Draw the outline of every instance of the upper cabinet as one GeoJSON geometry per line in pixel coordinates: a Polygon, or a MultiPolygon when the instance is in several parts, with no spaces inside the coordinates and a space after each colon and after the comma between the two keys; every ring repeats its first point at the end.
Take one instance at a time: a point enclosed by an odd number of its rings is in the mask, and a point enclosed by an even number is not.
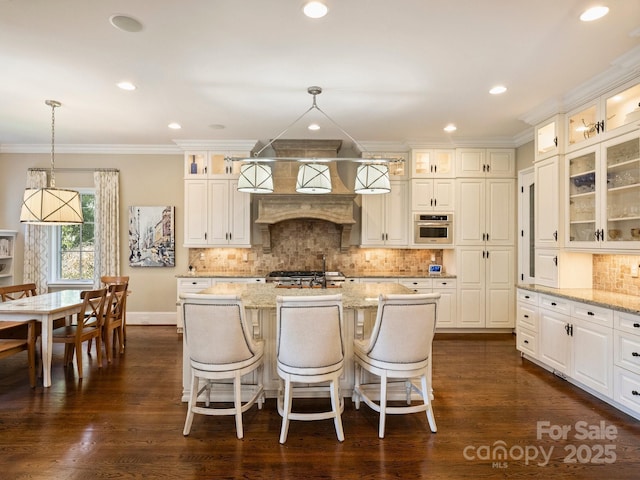
{"type": "Polygon", "coordinates": [[[390,158],[397,159],[402,159],[402,161],[392,162],[388,164],[390,180],[402,180],[407,178],[407,173],[409,166],[408,154],[405,152],[385,152],[375,151],[373,152],[367,151],[362,153],[362,158],[371,159],[386,159],[390,158]]]}
{"type": "Polygon", "coordinates": [[[435,178],[439,177],[446,178],[455,178],[455,150],[451,149],[413,149],[411,153],[411,178],[435,178]]]}
{"type": "Polygon", "coordinates": [[[512,149],[487,149],[461,148],[456,150],[456,177],[493,177],[514,178],[516,169],[515,166],[515,151],[512,149]]]}
{"type": "Polygon", "coordinates": [[[640,81],[635,80],[605,94],[584,105],[569,112],[566,116],[566,132],[567,152],[571,152],[576,150],[633,130],[640,126],[640,81]]]}
{"type": "Polygon", "coordinates": [[[568,227],[567,232],[566,245],[573,248],[619,250],[637,250],[640,246],[640,130],[632,132],[586,148],[568,155],[566,159],[568,171],[566,188],[567,196],[568,227]]]}
{"type": "Polygon", "coordinates": [[[564,119],[564,115],[556,115],[551,118],[543,122],[535,127],[534,144],[535,142],[535,161],[539,161],[559,154],[563,153],[564,149],[564,140],[563,135],[564,119]]]}
{"type": "Polygon", "coordinates": [[[0,286],[13,284],[14,258],[15,244],[17,233],[16,231],[4,230],[0,230],[0,286]]]}
{"type": "Polygon", "coordinates": [[[391,193],[376,195],[362,195],[362,210],[361,245],[369,247],[374,246],[401,247],[408,247],[408,226],[409,222],[408,197],[407,181],[391,181],[391,193]]]}
{"type": "Polygon", "coordinates": [[[238,177],[240,170],[241,162],[233,161],[230,158],[250,157],[250,153],[245,151],[231,151],[223,152],[201,151],[189,151],[185,153],[185,164],[184,179],[209,178],[229,178],[238,177]]]}

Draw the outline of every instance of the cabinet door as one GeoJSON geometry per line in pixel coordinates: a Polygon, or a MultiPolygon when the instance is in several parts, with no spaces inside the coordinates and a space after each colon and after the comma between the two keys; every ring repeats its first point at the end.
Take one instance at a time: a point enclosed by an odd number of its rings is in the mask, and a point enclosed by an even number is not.
{"type": "Polygon", "coordinates": [[[514,328],[515,308],[514,261],[515,253],[513,247],[491,247],[486,250],[485,260],[486,268],[486,315],[485,326],[488,328],[514,328]]]}
{"type": "Polygon", "coordinates": [[[513,245],[515,241],[514,239],[515,225],[515,213],[516,203],[515,196],[516,184],[514,179],[490,179],[486,181],[485,193],[486,197],[486,224],[484,230],[486,241],[493,245],[513,245]]]}
{"type": "Polygon", "coordinates": [[[483,256],[484,249],[481,247],[464,247],[458,249],[457,256],[458,273],[457,282],[458,311],[457,312],[457,326],[463,328],[483,328],[485,325],[485,260],[483,256]]]}
{"type": "Polygon", "coordinates": [[[412,201],[412,210],[423,212],[432,211],[434,207],[434,179],[423,179],[411,180],[412,193],[411,191],[412,201]]]}
{"type": "Polygon", "coordinates": [[[540,249],[536,248],[535,267],[535,284],[556,288],[558,287],[558,249],[540,249]]]}
{"type": "Polygon", "coordinates": [[[184,245],[187,246],[197,245],[201,246],[207,244],[208,201],[207,180],[186,180],[184,183],[185,192],[184,233],[184,245]]]}
{"type": "Polygon", "coordinates": [[[572,378],[609,397],[613,397],[613,330],[604,326],[572,317],[573,332],[572,337],[572,378]]]}
{"type": "Polygon", "coordinates": [[[434,209],[435,211],[446,212],[454,212],[455,194],[455,180],[437,179],[433,180],[434,209]]]}
{"type": "Polygon", "coordinates": [[[566,315],[544,309],[540,309],[539,314],[540,328],[539,357],[542,362],[561,373],[568,374],[570,370],[571,355],[570,348],[570,338],[565,327],[570,324],[570,317],[566,315]]]}
{"type": "Polygon", "coordinates": [[[441,295],[439,300],[437,324],[436,327],[443,328],[452,328],[456,326],[456,289],[442,289],[435,291],[441,295]]]}
{"type": "Polygon", "coordinates": [[[485,149],[469,149],[464,148],[456,150],[456,175],[459,177],[485,177],[487,167],[485,159],[485,149]]]}
{"type": "Polygon", "coordinates": [[[229,244],[236,246],[250,246],[250,201],[251,195],[237,191],[238,181],[229,181],[229,194],[230,198],[229,219],[229,244]]]}
{"type": "Polygon", "coordinates": [[[392,182],[391,186],[391,190],[388,194],[380,195],[372,195],[384,197],[386,202],[385,209],[385,216],[386,232],[385,239],[386,245],[395,246],[404,246],[408,245],[408,219],[410,215],[408,205],[408,193],[407,182],[392,182]]]}
{"type": "Polygon", "coordinates": [[[485,184],[485,179],[462,178],[457,180],[456,191],[456,200],[455,233],[457,245],[477,245],[484,242],[483,234],[485,234],[485,204],[484,200],[485,184]]]}
{"type": "Polygon", "coordinates": [[[486,164],[487,162],[486,172],[487,176],[494,177],[502,177],[513,178],[515,175],[515,155],[513,149],[488,149],[486,152],[486,164]]]}
{"type": "Polygon", "coordinates": [[[390,194],[384,195],[362,195],[361,225],[361,241],[362,245],[373,246],[379,246],[384,245],[384,218],[386,201],[385,197],[390,194]]]}
{"type": "Polygon", "coordinates": [[[209,180],[209,222],[210,224],[208,238],[208,243],[212,245],[225,245],[229,243],[229,224],[228,220],[229,216],[229,182],[225,180],[209,180]]]}
{"type": "Polygon", "coordinates": [[[597,141],[596,137],[600,130],[599,122],[601,117],[599,103],[599,99],[597,99],[568,113],[566,117],[567,147],[567,153],[592,144],[597,141]]]}
{"type": "Polygon", "coordinates": [[[567,200],[565,204],[567,214],[568,226],[566,231],[565,245],[580,248],[598,248],[599,239],[595,234],[601,228],[598,222],[599,206],[599,192],[597,187],[599,179],[600,147],[596,145],[566,156],[568,172],[566,184],[567,200]]]}
{"type": "Polygon", "coordinates": [[[559,207],[564,203],[560,201],[559,194],[559,171],[560,159],[556,156],[537,163],[535,165],[535,241],[536,248],[558,247],[560,238],[559,226],[560,216],[559,207]]]}
{"type": "Polygon", "coordinates": [[[535,160],[537,161],[557,155],[563,151],[563,140],[562,136],[563,120],[563,115],[557,115],[537,126],[536,125],[534,138],[535,142],[535,160]]]}

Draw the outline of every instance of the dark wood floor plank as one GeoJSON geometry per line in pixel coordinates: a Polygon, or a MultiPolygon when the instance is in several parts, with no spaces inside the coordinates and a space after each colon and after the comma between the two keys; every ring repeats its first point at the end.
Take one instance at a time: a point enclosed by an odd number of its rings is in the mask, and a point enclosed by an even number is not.
{"type": "Polygon", "coordinates": [[[640,423],[518,356],[511,335],[437,335],[434,345],[434,405],[438,434],[432,434],[423,415],[388,416],[385,440],[377,439],[378,416],[364,405],[358,412],[347,399],[343,420],[346,442],[338,443],[332,421],[291,422],[287,444],[279,445],[280,418],[273,399],[268,400],[261,411],[254,408],[244,415],[245,438],[237,441],[233,417],[205,417],[196,415],[190,437],[181,436],[187,406],[181,402],[181,342],[172,327],[128,327],[126,354],[99,370],[94,358],[85,356],[85,378],[79,382],[75,370],[62,368],[62,349],[54,351],[52,388],[29,389],[26,360],[20,354],[0,361],[0,478],[25,479],[126,479],[139,478],[170,479],[366,479],[477,478],[595,478],[637,479],[640,471],[640,423]],[[617,429],[615,440],[576,440],[573,431],[564,439],[537,438],[537,421],[574,428],[578,421],[594,427],[602,422],[617,429]],[[604,464],[584,463],[585,455],[595,456],[595,450],[608,444],[616,456],[615,462],[604,464]],[[482,456],[482,448],[489,450],[502,442],[511,453],[501,462],[482,456]],[[573,448],[581,448],[583,462],[564,463],[573,448]],[[527,449],[538,458],[515,458],[527,449]],[[545,465],[539,449],[551,452],[545,465]],[[473,452],[474,458],[465,458],[465,452],[473,452]]]}

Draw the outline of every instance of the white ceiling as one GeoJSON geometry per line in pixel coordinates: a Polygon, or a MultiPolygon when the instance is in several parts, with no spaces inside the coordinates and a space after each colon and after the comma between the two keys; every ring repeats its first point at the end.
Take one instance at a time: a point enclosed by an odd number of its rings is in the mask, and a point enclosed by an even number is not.
{"type": "MultiPolygon", "coordinates": [[[[325,90],[317,99],[319,107],[359,142],[386,142],[412,145],[436,142],[453,145],[479,141],[514,142],[531,128],[523,119],[531,120],[541,108],[563,108],[571,91],[604,74],[640,71],[640,0],[601,0],[611,8],[610,14],[598,21],[584,24],[577,17],[592,2],[580,0],[396,0],[326,0],[330,11],[324,19],[312,20],[301,14],[302,0],[0,0],[0,151],[17,146],[50,143],[50,108],[43,103],[47,99],[59,100],[63,106],[56,110],[56,145],[148,145],[176,147],[175,141],[196,140],[258,139],[264,143],[282,131],[312,104],[306,87],[317,84],[325,90]],[[112,14],[126,14],[139,20],[145,28],[139,33],[122,32],[108,22],[112,14]],[[121,91],[115,85],[125,79],[139,86],[135,92],[121,91]],[[487,93],[498,82],[507,86],[508,92],[498,97],[487,93]],[[443,127],[451,121],[459,127],[453,134],[444,133],[443,127]],[[173,120],[183,126],[177,132],[166,127],[173,120]]],[[[286,138],[340,138],[338,129],[325,124],[319,134],[306,131],[307,118],[287,132],[286,138]]],[[[320,118],[315,110],[308,121],[320,118]]]]}

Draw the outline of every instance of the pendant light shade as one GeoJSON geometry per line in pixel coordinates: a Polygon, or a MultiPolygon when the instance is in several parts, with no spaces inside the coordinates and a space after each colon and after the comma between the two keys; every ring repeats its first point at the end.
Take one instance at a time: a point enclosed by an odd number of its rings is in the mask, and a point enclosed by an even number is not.
{"type": "Polygon", "coordinates": [[[363,164],[358,167],[357,172],[354,191],[358,194],[378,194],[387,193],[391,191],[388,166],[384,164],[363,164]]]}
{"type": "Polygon", "coordinates": [[[30,188],[25,189],[19,222],[38,225],[70,225],[83,223],[83,217],[80,196],[79,192],[65,189],[56,189],[55,184],[55,152],[54,148],[55,128],[55,108],[61,106],[60,102],[53,100],[46,100],[45,104],[51,107],[52,111],[51,148],[51,162],[50,187],[34,189],[30,188]]]}
{"type": "Polygon", "coordinates": [[[241,167],[237,190],[241,192],[250,193],[272,193],[274,188],[271,167],[262,163],[256,162],[246,164],[241,167]]]}
{"type": "Polygon", "coordinates": [[[304,163],[299,167],[296,186],[297,193],[317,194],[331,193],[331,181],[329,168],[326,164],[308,163],[304,163]]]}
{"type": "Polygon", "coordinates": [[[20,222],[38,225],[47,225],[54,224],[61,225],[78,224],[83,223],[83,219],[80,196],[78,192],[64,189],[48,188],[41,188],[39,189],[25,189],[20,218],[20,222]]]}

